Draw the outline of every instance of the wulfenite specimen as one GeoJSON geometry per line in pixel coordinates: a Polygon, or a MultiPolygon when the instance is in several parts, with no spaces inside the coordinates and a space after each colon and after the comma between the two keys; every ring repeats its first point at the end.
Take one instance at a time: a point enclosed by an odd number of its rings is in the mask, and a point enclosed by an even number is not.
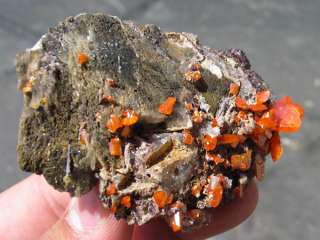
{"type": "Polygon", "coordinates": [[[23,170],[43,175],[49,183],[57,189],[78,196],[86,193],[99,182],[101,201],[119,218],[125,218],[129,224],[143,224],[155,217],[163,216],[172,227],[173,231],[190,230],[209,221],[205,209],[217,207],[243,195],[246,185],[252,178],[263,179],[265,158],[269,153],[275,162],[283,153],[279,132],[295,132],[300,128],[304,110],[289,97],[274,100],[268,87],[251,68],[248,60],[241,50],[218,51],[201,45],[195,35],[187,33],[162,32],[155,25],[140,25],[102,14],[82,14],[66,19],[48,31],[33,48],[27,50],[17,56],[17,72],[19,80],[19,88],[24,94],[24,110],[21,118],[18,151],[19,164],[23,170]]]}

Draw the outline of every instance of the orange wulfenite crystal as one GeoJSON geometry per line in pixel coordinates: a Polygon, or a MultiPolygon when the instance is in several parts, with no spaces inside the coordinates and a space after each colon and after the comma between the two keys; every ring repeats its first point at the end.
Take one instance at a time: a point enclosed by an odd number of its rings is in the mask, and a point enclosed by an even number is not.
{"type": "Polygon", "coordinates": [[[85,64],[89,61],[89,57],[85,54],[83,53],[79,53],[78,56],[78,62],[80,65],[84,65],[85,64]]]}
{"type": "Polygon", "coordinates": [[[208,189],[208,190],[212,195],[209,201],[210,206],[214,208],[218,207],[220,204],[222,200],[223,194],[223,188],[221,184],[219,183],[212,189],[208,189]]]}
{"type": "Polygon", "coordinates": [[[131,206],[131,198],[128,194],[127,196],[122,197],[120,202],[121,204],[122,205],[126,207],[126,208],[130,208],[131,206]]]}
{"type": "Polygon", "coordinates": [[[261,103],[253,104],[247,104],[247,102],[239,96],[237,96],[235,101],[236,105],[239,109],[246,110],[250,110],[254,112],[259,112],[269,109],[265,105],[261,103]]]}
{"type": "Polygon", "coordinates": [[[153,195],[153,198],[155,202],[158,206],[160,208],[162,208],[166,206],[166,205],[171,203],[172,199],[168,193],[164,191],[160,190],[156,191],[155,191],[153,195]]]}
{"type": "Polygon", "coordinates": [[[109,151],[112,156],[121,156],[122,154],[121,141],[120,139],[116,137],[117,138],[112,138],[110,142],[109,143],[109,151]]]}
{"type": "Polygon", "coordinates": [[[217,143],[217,139],[218,138],[214,137],[211,136],[207,134],[203,136],[202,142],[203,146],[206,151],[211,151],[215,149],[217,143]]]}
{"type": "Polygon", "coordinates": [[[117,193],[117,191],[116,187],[114,183],[110,183],[107,187],[106,190],[106,194],[109,196],[113,195],[117,193]]]}
{"type": "Polygon", "coordinates": [[[179,211],[175,213],[171,220],[171,224],[170,224],[173,231],[173,232],[177,232],[181,230],[181,218],[180,213],[179,211]]]}
{"type": "Polygon", "coordinates": [[[129,109],[123,112],[123,114],[124,118],[121,120],[123,121],[121,121],[124,126],[129,126],[133,125],[139,121],[139,114],[138,114],[134,111],[130,109],[129,109]]]}
{"type": "Polygon", "coordinates": [[[232,169],[239,169],[243,171],[245,171],[249,170],[251,164],[252,156],[252,150],[247,150],[245,153],[232,155],[231,158],[231,165],[232,169]]]}
{"type": "Polygon", "coordinates": [[[117,116],[113,114],[112,114],[106,124],[106,128],[111,132],[113,133],[117,131],[118,129],[123,127],[122,121],[117,116]]]}
{"type": "Polygon", "coordinates": [[[277,123],[278,127],[278,131],[283,132],[295,132],[299,130],[301,126],[302,122],[303,114],[304,116],[303,108],[299,105],[295,103],[293,103],[291,98],[287,96],[284,97],[276,101],[272,107],[273,108],[275,112],[275,116],[277,123]]]}
{"type": "Polygon", "coordinates": [[[193,143],[194,139],[190,131],[188,130],[184,130],[183,133],[183,142],[188,145],[191,145],[193,143]]]}
{"type": "Polygon", "coordinates": [[[242,141],[242,136],[233,134],[223,134],[225,135],[218,136],[218,144],[228,144],[239,143],[241,139],[242,141]]]}
{"type": "Polygon", "coordinates": [[[254,104],[252,105],[248,105],[250,110],[253,112],[261,112],[267,110],[268,108],[266,105],[262,104],[254,104]]]}
{"type": "Polygon", "coordinates": [[[257,124],[264,129],[269,129],[282,132],[295,132],[299,130],[301,126],[304,113],[303,108],[299,104],[293,103],[291,97],[285,96],[274,103],[271,109],[263,114],[262,117],[257,120],[257,124]]]}
{"type": "Polygon", "coordinates": [[[164,103],[160,104],[158,111],[163,114],[167,115],[171,115],[173,112],[174,106],[176,102],[176,98],[174,97],[168,97],[164,103]]]}
{"type": "Polygon", "coordinates": [[[256,96],[256,100],[257,104],[262,103],[264,103],[269,100],[271,94],[269,90],[265,90],[263,91],[257,92],[256,96]]]}
{"type": "Polygon", "coordinates": [[[283,146],[282,148],[280,137],[278,133],[276,132],[274,132],[272,137],[270,141],[270,146],[271,156],[273,161],[276,161],[280,159],[283,153],[283,146]]]}
{"type": "Polygon", "coordinates": [[[239,96],[237,96],[235,102],[237,107],[244,110],[248,110],[249,109],[248,105],[244,99],[243,99],[239,96]]]}
{"type": "Polygon", "coordinates": [[[240,86],[234,83],[231,83],[229,87],[229,94],[234,95],[234,96],[238,95],[238,94],[240,90],[240,86]]]}
{"type": "Polygon", "coordinates": [[[275,111],[274,109],[270,109],[270,110],[266,112],[256,121],[257,125],[263,129],[276,129],[277,124],[275,116],[275,111]]]}

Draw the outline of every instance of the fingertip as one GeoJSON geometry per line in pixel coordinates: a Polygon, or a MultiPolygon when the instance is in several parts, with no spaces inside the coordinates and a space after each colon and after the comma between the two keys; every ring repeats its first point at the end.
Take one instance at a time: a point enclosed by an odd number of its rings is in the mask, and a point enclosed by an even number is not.
{"type": "Polygon", "coordinates": [[[0,204],[2,207],[0,214],[0,232],[6,232],[7,239],[19,239],[22,237],[25,239],[36,239],[55,223],[63,214],[70,200],[70,196],[65,193],[61,193],[55,190],[47,183],[43,177],[36,175],[32,175],[0,194],[0,204]]]}

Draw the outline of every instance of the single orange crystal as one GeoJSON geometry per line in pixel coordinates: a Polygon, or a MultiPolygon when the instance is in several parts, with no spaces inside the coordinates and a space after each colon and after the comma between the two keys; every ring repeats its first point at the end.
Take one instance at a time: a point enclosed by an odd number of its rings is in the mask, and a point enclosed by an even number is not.
{"type": "Polygon", "coordinates": [[[244,99],[239,96],[237,96],[235,101],[236,105],[236,107],[238,107],[240,109],[247,110],[249,109],[248,105],[244,99]]]}
{"type": "Polygon", "coordinates": [[[110,155],[115,156],[121,156],[122,154],[121,141],[117,136],[116,138],[112,138],[109,143],[109,149],[110,155]]]}
{"type": "Polygon", "coordinates": [[[259,127],[263,129],[276,129],[277,123],[275,116],[275,111],[274,109],[270,109],[270,110],[266,112],[259,118],[258,118],[256,122],[259,127]]]}
{"type": "Polygon", "coordinates": [[[240,154],[235,154],[231,156],[231,165],[232,169],[239,169],[243,171],[248,171],[251,165],[252,155],[252,150],[248,150],[244,153],[240,154]]]}
{"type": "Polygon", "coordinates": [[[276,161],[280,159],[283,153],[283,146],[282,148],[280,137],[278,132],[274,132],[272,137],[270,141],[270,146],[271,156],[273,161],[276,161]]]}
{"type": "Polygon", "coordinates": [[[131,206],[131,197],[129,195],[125,195],[127,196],[122,197],[120,202],[121,204],[122,205],[126,207],[126,208],[130,208],[131,206]]]}
{"type": "Polygon", "coordinates": [[[225,134],[218,137],[218,144],[232,144],[236,143],[237,144],[242,140],[242,136],[234,134],[225,134]]]}
{"type": "Polygon", "coordinates": [[[210,151],[214,150],[217,144],[217,137],[212,137],[211,135],[207,134],[203,136],[202,141],[203,146],[206,151],[210,151]]]}
{"type": "Polygon", "coordinates": [[[113,133],[117,131],[118,129],[123,127],[123,124],[120,118],[113,114],[112,114],[106,124],[106,128],[111,132],[113,133]]]}
{"type": "Polygon", "coordinates": [[[245,110],[249,110],[253,112],[260,112],[264,111],[268,109],[267,106],[261,103],[253,104],[247,104],[246,100],[245,100],[239,96],[237,96],[235,101],[236,105],[239,109],[245,110]]]}
{"type": "Polygon", "coordinates": [[[201,124],[203,121],[203,116],[201,112],[197,110],[195,111],[194,112],[192,116],[192,121],[198,124],[201,124]]]}
{"type": "Polygon", "coordinates": [[[139,114],[132,110],[132,109],[128,109],[124,111],[122,115],[124,116],[121,121],[122,123],[122,125],[126,126],[130,126],[136,124],[139,120],[139,114]]]}
{"type": "Polygon", "coordinates": [[[86,64],[89,60],[89,59],[88,55],[87,55],[83,53],[79,53],[78,56],[78,62],[81,66],[82,65],[86,64]]]}
{"type": "Polygon", "coordinates": [[[172,216],[171,221],[171,225],[170,223],[173,232],[177,232],[181,230],[182,229],[181,222],[181,215],[179,211],[177,212],[172,216]]]}
{"type": "Polygon", "coordinates": [[[229,87],[229,94],[234,95],[234,96],[238,95],[238,94],[240,90],[240,86],[234,83],[231,83],[229,87]]]}
{"type": "Polygon", "coordinates": [[[213,208],[215,208],[219,206],[222,200],[223,194],[223,188],[221,184],[219,183],[215,185],[213,189],[208,189],[209,192],[211,196],[209,202],[210,206],[213,208]]]}
{"type": "Polygon", "coordinates": [[[264,103],[269,100],[271,94],[269,90],[262,90],[264,91],[257,92],[256,96],[256,100],[257,104],[262,103],[264,103]]]}
{"type": "Polygon", "coordinates": [[[176,98],[174,97],[168,97],[164,103],[160,104],[158,111],[163,114],[167,115],[171,115],[173,112],[174,106],[176,103],[176,98]]]}
{"type": "Polygon", "coordinates": [[[170,198],[170,194],[169,194],[166,192],[162,190],[157,190],[159,191],[155,191],[153,195],[153,198],[156,204],[157,204],[159,208],[163,208],[164,207],[172,201],[170,198]]]}
{"type": "Polygon", "coordinates": [[[184,130],[183,133],[183,142],[188,145],[191,145],[193,143],[194,139],[194,138],[191,133],[190,130],[184,130]]]}

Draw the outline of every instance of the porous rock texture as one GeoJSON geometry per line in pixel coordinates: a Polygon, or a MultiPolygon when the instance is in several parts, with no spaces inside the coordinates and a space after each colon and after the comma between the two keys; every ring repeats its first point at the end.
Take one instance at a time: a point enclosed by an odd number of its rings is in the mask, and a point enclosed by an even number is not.
{"type": "Polygon", "coordinates": [[[18,148],[19,165],[23,170],[43,175],[50,184],[60,191],[65,191],[77,196],[84,194],[98,183],[102,203],[114,212],[117,218],[125,218],[129,224],[143,224],[155,217],[164,216],[174,231],[189,230],[208,222],[205,208],[216,207],[242,195],[248,181],[255,176],[262,180],[264,157],[270,149],[264,149],[272,135],[272,131],[264,133],[264,138],[257,139],[248,137],[256,128],[255,116],[260,116],[273,103],[266,85],[256,73],[250,69],[250,64],[243,51],[234,49],[219,51],[201,45],[195,35],[188,33],[162,32],[154,25],[141,25],[103,14],[89,14],[85,13],[66,19],[48,31],[33,48],[27,50],[17,56],[17,72],[19,80],[19,88],[24,92],[24,110],[21,118],[18,148]],[[266,93],[268,97],[258,104],[257,93],[266,93]],[[236,103],[236,98],[245,102],[245,106],[236,103]],[[266,106],[259,109],[246,106],[266,106]]]}

